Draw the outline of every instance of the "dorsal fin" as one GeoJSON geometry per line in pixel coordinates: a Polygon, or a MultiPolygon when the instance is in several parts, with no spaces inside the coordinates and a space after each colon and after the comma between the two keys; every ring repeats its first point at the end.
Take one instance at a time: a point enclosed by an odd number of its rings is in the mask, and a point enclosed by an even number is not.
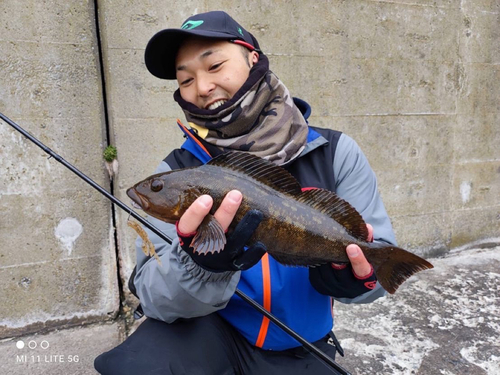
{"type": "Polygon", "coordinates": [[[243,173],[281,192],[293,195],[297,195],[301,193],[301,187],[298,181],[287,171],[271,162],[248,153],[244,152],[230,152],[218,156],[209,161],[206,165],[218,166],[243,173]]]}
{"type": "Polygon", "coordinates": [[[309,205],[319,211],[331,217],[345,228],[349,234],[358,239],[366,241],[368,236],[368,232],[365,221],[355,208],[346,201],[339,197],[333,192],[323,189],[311,189],[303,192],[300,196],[296,197],[298,201],[309,205]]]}

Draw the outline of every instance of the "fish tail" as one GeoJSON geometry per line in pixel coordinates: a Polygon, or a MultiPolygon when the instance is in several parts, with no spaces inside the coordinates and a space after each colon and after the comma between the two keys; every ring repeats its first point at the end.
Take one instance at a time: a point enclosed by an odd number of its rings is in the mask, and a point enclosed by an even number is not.
{"type": "Polygon", "coordinates": [[[375,248],[363,249],[367,258],[374,268],[377,279],[383,288],[393,295],[400,285],[412,275],[420,271],[427,269],[432,269],[433,265],[424,259],[399,247],[388,245],[380,245],[375,248]]]}

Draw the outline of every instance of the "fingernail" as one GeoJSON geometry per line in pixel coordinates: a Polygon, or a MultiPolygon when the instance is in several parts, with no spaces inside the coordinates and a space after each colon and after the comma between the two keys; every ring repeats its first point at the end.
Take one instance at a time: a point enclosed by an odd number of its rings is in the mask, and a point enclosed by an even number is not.
{"type": "Polygon", "coordinates": [[[234,203],[238,203],[240,202],[242,198],[242,194],[238,191],[234,190],[228,193],[227,198],[234,202],[234,203]]]}
{"type": "Polygon", "coordinates": [[[210,206],[212,202],[212,198],[210,196],[206,195],[203,195],[199,197],[198,202],[206,208],[210,207],[210,206]]]}
{"type": "Polygon", "coordinates": [[[346,250],[349,257],[357,257],[359,254],[358,248],[355,246],[348,246],[346,250]]]}

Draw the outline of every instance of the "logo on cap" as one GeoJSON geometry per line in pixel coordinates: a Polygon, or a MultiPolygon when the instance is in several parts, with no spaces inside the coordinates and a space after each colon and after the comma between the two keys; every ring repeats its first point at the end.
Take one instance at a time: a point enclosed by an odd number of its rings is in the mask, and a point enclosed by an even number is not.
{"type": "Polygon", "coordinates": [[[185,22],[181,27],[181,29],[190,30],[195,28],[199,26],[205,22],[203,20],[199,21],[190,20],[190,21],[185,22]]]}
{"type": "Polygon", "coordinates": [[[241,36],[244,37],[244,35],[241,28],[238,28],[238,31],[241,36]]]}

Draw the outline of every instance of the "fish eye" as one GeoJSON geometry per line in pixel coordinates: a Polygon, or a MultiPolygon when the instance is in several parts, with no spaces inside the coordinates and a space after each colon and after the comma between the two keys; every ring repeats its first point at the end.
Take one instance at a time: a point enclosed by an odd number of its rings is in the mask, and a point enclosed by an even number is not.
{"type": "Polygon", "coordinates": [[[163,186],[163,181],[156,179],[152,181],[151,186],[151,190],[154,192],[158,192],[162,190],[163,186]]]}

